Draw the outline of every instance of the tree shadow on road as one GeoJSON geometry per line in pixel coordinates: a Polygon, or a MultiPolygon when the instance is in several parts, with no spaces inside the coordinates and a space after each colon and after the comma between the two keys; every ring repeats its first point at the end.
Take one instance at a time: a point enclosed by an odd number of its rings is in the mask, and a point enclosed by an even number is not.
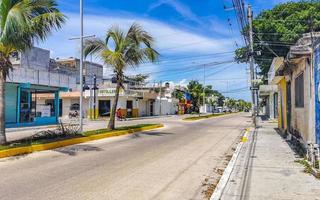
{"type": "Polygon", "coordinates": [[[65,147],[53,150],[53,151],[65,154],[72,156],[76,156],[79,152],[95,152],[102,151],[102,149],[98,147],[87,145],[77,145],[73,146],[65,147]]]}
{"type": "Polygon", "coordinates": [[[140,135],[155,136],[162,136],[171,135],[175,133],[160,132],[153,131],[151,132],[140,132],[129,135],[132,137],[130,138],[138,138],[142,136],[140,135]]]}

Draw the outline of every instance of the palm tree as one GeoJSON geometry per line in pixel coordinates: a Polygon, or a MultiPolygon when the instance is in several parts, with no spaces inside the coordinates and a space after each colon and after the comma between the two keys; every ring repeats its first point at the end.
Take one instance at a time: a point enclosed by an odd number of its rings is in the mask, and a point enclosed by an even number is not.
{"type": "Polygon", "coordinates": [[[155,62],[159,55],[157,51],[153,48],[154,40],[152,36],[148,32],[144,31],[140,25],[133,23],[127,32],[122,31],[116,26],[111,27],[107,32],[105,41],[97,38],[85,40],[84,51],[85,56],[91,54],[95,55],[101,59],[105,64],[111,67],[115,74],[117,80],[115,98],[112,106],[110,119],[108,126],[109,129],[115,129],[115,115],[117,107],[119,96],[120,88],[123,88],[123,84],[125,77],[125,70],[129,67],[135,67],[143,62],[148,61],[155,62]]]}
{"type": "Polygon", "coordinates": [[[5,124],[5,86],[6,78],[12,68],[12,64],[9,57],[14,53],[24,51],[33,46],[34,41],[45,40],[52,30],[59,30],[67,18],[57,9],[57,5],[55,0],[1,0],[0,3],[0,73],[0,144],[6,143],[5,124]]]}
{"type": "Polygon", "coordinates": [[[202,84],[201,84],[197,81],[191,80],[193,81],[190,81],[187,87],[188,91],[189,92],[191,96],[191,100],[193,105],[193,112],[198,112],[200,115],[200,108],[201,100],[203,96],[203,88],[202,84]]]}

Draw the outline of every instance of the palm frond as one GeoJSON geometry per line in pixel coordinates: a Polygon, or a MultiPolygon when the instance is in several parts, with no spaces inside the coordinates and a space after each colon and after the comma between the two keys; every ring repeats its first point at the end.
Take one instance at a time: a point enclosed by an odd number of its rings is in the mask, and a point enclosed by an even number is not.
{"type": "Polygon", "coordinates": [[[89,39],[85,40],[84,45],[84,53],[85,57],[86,57],[91,54],[92,55],[100,56],[100,54],[104,51],[108,51],[108,47],[106,45],[103,40],[95,38],[93,39],[89,39]]]}
{"type": "Polygon", "coordinates": [[[153,46],[154,40],[152,36],[142,28],[143,27],[136,23],[134,23],[129,29],[127,35],[127,39],[130,40],[131,40],[137,44],[138,44],[142,43],[148,47],[149,47],[153,46]]]}
{"type": "Polygon", "coordinates": [[[16,49],[22,51],[32,46],[35,40],[43,40],[54,30],[59,30],[67,18],[57,9],[57,5],[55,0],[4,0],[0,2],[0,9],[1,29],[0,42],[3,45],[10,45],[15,46],[16,49]]]}
{"type": "Polygon", "coordinates": [[[106,44],[109,44],[110,42],[110,38],[114,43],[115,47],[115,51],[122,51],[126,45],[125,36],[124,32],[117,26],[112,26],[107,32],[106,40],[106,44]]]}

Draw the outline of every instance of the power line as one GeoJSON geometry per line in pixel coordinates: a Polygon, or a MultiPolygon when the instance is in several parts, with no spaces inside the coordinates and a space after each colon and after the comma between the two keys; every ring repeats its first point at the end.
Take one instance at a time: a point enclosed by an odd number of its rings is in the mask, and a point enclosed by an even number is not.
{"type": "Polygon", "coordinates": [[[200,70],[203,65],[205,65],[209,67],[217,66],[220,65],[230,63],[236,62],[233,60],[227,60],[229,61],[215,62],[201,64],[193,65],[179,69],[175,69],[169,70],[171,69],[159,71],[153,72],[144,72],[149,75],[162,73],[173,72],[179,71],[183,70],[184,72],[188,72],[200,70]],[[189,69],[189,71],[186,71],[186,69],[189,69]]]}

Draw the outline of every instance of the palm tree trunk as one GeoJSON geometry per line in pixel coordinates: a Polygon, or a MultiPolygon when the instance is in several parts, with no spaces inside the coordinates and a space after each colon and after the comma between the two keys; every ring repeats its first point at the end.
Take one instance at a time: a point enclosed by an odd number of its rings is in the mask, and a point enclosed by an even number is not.
{"type": "Polygon", "coordinates": [[[0,72],[0,144],[4,144],[8,141],[6,139],[5,128],[5,90],[6,74],[4,72],[0,72]]]}
{"type": "Polygon", "coordinates": [[[117,107],[119,96],[120,89],[121,85],[120,81],[118,78],[116,89],[115,97],[114,101],[112,105],[112,109],[111,111],[110,118],[108,126],[108,128],[114,130],[115,128],[115,118],[117,107]]]}

